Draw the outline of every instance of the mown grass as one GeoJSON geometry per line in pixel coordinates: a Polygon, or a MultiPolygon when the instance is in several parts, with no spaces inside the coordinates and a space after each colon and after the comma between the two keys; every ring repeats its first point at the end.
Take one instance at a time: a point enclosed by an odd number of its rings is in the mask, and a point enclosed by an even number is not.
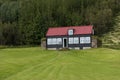
{"type": "Polygon", "coordinates": [[[0,80],[120,80],[120,50],[109,49],[105,48],[94,49],[86,50],[79,50],[61,51],[54,51],[44,50],[40,48],[36,47],[34,48],[16,48],[0,49],[0,80]]]}

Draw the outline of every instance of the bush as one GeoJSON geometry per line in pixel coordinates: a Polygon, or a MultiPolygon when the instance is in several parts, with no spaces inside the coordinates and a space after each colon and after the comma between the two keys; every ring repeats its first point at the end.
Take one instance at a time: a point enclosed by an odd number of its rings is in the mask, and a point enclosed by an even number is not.
{"type": "Polygon", "coordinates": [[[46,38],[42,38],[41,41],[41,42],[46,41],[46,38]]]}
{"type": "Polygon", "coordinates": [[[96,36],[92,36],[92,39],[96,39],[97,41],[97,46],[100,47],[102,46],[102,41],[101,37],[96,36]]]}

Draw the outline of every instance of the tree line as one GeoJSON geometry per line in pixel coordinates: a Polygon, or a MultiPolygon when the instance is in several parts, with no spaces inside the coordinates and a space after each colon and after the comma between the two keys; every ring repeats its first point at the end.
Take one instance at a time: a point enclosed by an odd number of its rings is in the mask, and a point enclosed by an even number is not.
{"type": "Polygon", "coordinates": [[[120,10],[120,5],[119,0],[0,0],[0,45],[36,45],[40,44],[41,38],[45,37],[46,32],[49,27],[71,26],[88,25],[93,25],[95,30],[95,35],[100,36],[107,33],[113,29],[113,25],[115,24],[114,18],[116,17],[120,10]]]}

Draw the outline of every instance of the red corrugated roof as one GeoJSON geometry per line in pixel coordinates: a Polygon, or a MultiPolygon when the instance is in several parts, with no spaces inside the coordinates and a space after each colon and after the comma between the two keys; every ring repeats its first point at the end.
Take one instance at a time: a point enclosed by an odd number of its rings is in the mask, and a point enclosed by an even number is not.
{"type": "Polygon", "coordinates": [[[63,27],[49,28],[47,33],[46,36],[63,36],[68,35],[68,31],[69,29],[73,29],[74,31],[74,35],[85,34],[92,34],[93,30],[93,26],[89,25],[91,26],[77,26],[63,27]]]}

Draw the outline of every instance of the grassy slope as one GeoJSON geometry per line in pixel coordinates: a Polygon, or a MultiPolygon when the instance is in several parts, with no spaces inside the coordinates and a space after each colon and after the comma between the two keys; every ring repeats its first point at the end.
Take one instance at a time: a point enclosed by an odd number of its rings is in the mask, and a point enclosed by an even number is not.
{"type": "Polygon", "coordinates": [[[15,48],[13,49],[4,49],[0,50],[0,80],[120,80],[120,50],[107,49],[103,48],[97,49],[85,50],[73,51],[75,50],[69,51],[46,51],[39,48],[15,48]]]}

